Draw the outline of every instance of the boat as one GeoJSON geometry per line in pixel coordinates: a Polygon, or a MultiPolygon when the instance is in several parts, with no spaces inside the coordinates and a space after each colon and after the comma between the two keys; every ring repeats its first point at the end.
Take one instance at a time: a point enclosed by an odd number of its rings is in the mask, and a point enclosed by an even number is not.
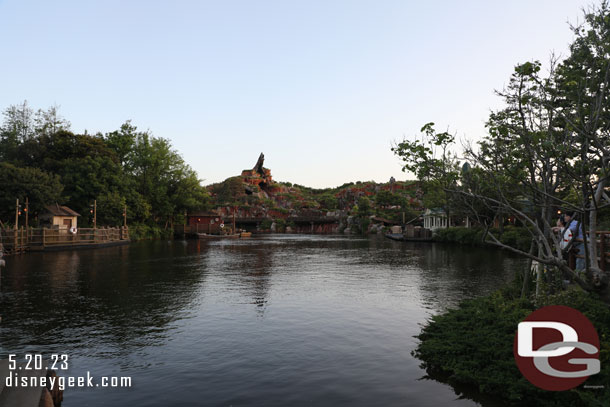
{"type": "Polygon", "coordinates": [[[408,237],[400,233],[386,233],[385,237],[396,241],[400,241],[421,242],[429,242],[433,241],[433,240],[432,236],[424,236],[412,237],[408,237]]]}
{"type": "Polygon", "coordinates": [[[384,236],[392,240],[400,241],[404,241],[405,239],[403,234],[401,233],[388,233],[384,236]]]}
{"type": "Polygon", "coordinates": [[[250,232],[242,231],[242,233],[241,231],[239,235],[240,237],[241,238],[248,238],[252,236],[252,232],[250,232]]]}

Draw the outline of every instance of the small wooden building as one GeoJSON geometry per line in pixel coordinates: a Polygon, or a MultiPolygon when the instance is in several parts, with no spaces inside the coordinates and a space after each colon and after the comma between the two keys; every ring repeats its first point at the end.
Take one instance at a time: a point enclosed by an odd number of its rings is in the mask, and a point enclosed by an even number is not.
{"type": "Polygon", "coordinates": [[[221,226],[224,225],[224,220],[222,216],[217,213],[213,212],[196,212],[187,215],[187,223],[190,228],[191,233],[198,233],[219,234],[221,230],[221,226]]]}
{"type": "Polygon", "coordinates": [[[46,206],[46,211],[39,216],[41,226],[51,227],[55,227],[61,230],[68,230],[73,227],[77,227],[77,220],[81,215],[68,207],[57,204],[46,206]]]}

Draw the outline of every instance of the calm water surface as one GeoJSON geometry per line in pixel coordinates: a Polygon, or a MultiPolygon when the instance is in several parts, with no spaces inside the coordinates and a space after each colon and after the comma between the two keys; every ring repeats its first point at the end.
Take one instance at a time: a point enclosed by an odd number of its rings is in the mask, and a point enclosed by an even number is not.
{"type": "Polygon", "coordinates": [[[68,353],[71,367],[60,375],[132,376],[132,389],[66,389],[63,406],[285,406],[289,405],[358,406],[475,406],[479,403],[458,397],[450,386],[426,378],[419,361],[409,354],[418,345],[415,337],[427,319],[464,299],[491,291],[500,284],[511,279],[522,260],[498,251],[425,243],[400,243],[381,238],[355,238],[339,236],[275,235],[244,240],[147,242],[105,249],[33,254],[9,258],[2,274],[0,292],[0,359],[11,353],[68,353]]]}

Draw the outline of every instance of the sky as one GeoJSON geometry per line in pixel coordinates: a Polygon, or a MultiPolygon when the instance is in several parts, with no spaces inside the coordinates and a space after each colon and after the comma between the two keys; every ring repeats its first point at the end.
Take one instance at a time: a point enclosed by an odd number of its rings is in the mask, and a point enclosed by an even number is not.
{"type": "Polygon", "coordinates": [[[434,121],[438,130],[449,130],[461,139],[476,140],[485,135],[484,124],[490,111],[503,106],[493,90],[504,87],[517,63],[536,60],[546,64],[552,51],[565,57],[572,35],[568,23],[582,22],[582,8],[593,3],[579,0],[445,1],[369,0],[278,0],[156,1],[152,0],[56,1],[0,0],[0,109],[25,101],[35,109],[60,105],[60,114],[71,122],[73,132],[106,133],[117,129],[127,120],[158,137],[166,137],[206,184],[221,181],[253,166],[262,151],[275,179],[315,187],[333,187],[347,182],[414,178],[402,172],[400,161],[390,150],[392,143],[418,135],[423,124],[434,121]]]}

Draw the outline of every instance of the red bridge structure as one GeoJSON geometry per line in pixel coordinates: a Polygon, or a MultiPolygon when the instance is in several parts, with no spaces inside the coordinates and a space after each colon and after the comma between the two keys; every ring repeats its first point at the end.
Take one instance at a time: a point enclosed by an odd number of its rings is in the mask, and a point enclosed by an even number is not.
{"type": "MultiPolygon", "coordinates": [[[[328,234],[337,233],[338,231],[340,221],[339,217],[329,216],[300,216],[295,217],[288,217],[284,219],[288,225],[290,225],[294,233],[328,234]]],[[[259,230],[262,222],[266,221],[268,222],[274,220],[270,218],[260,217],[251,217],[247,218],[235,218],[236,227],[250,231],[254,231],[259,230]]],[[[227,221],[233,221],[231,220],[227,219],[227,221]]]]}

